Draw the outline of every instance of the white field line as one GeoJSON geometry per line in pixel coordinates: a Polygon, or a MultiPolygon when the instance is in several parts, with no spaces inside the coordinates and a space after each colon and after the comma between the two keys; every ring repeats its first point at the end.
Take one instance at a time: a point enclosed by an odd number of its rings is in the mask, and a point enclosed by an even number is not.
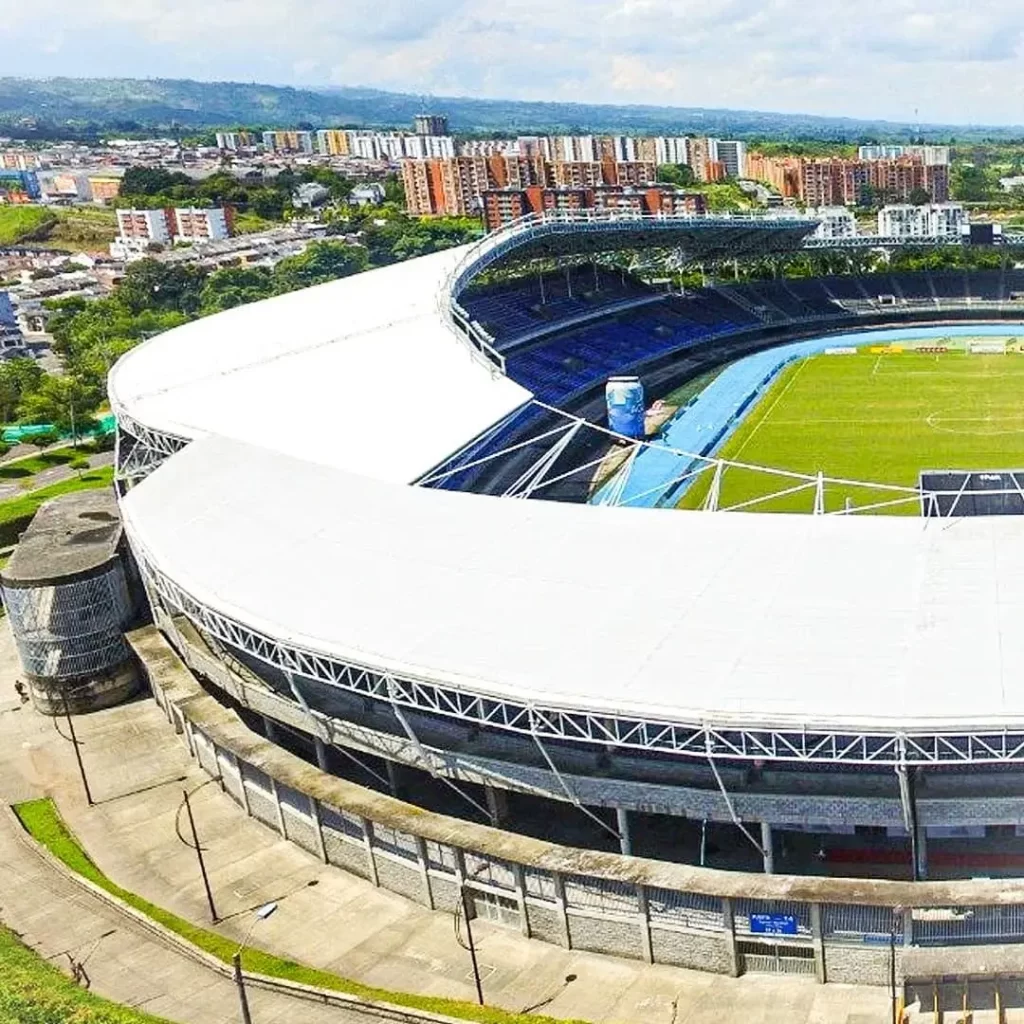
{"type": "Polygon", "coordinates": [[[743,451],[753,438],[761,427],[770,417],[772,412],[793,385],[800,374],[809,361],[809,359],[804,359],[797,368],[790,380],[773,402],[764,415],[745,440],[739,449],[733,455],[733,460],[738,460],[743,451]]]}

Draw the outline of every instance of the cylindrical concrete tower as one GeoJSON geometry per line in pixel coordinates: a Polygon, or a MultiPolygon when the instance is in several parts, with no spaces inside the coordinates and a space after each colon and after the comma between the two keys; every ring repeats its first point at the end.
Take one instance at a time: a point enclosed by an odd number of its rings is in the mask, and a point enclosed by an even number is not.
{"type": "Polygon", "coordinates": [[[63,714],[65,701],[73,714],[111,706],[132,696],[140,687],[140,676],[123,633],[135,617],[135,602],[126,569],[127,554],[122,552],[122,528],[113,491],[92,491],[64,495],[40,507],[0,576],[4,601],[32,702],[42,714],[63,714]]]}

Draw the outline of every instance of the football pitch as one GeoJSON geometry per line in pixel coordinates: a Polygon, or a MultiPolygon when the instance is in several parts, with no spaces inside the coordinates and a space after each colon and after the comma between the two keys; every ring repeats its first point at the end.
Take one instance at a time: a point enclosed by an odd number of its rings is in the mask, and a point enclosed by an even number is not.
{"type": "MultiPolygon", "coordinates": [[[[717,455],[731,461],[830,477],[916,487],[921,469],[1024,469],[1024,355],[1013,352],[1003,355],[913,351],[880,352],[862,348],[854,355],[817,355],[797,361],[783,370],[717,455]]],[[[751,502],[750,511],[812,511],[815,499],[815,488],[757,501],[801,482],[742,468],[728,467],[720,477],[720,509],[751,502]]],[[[825,489],[825,511],[835,511],[893,500],[900,495],[878,489],[830,484],[825,489]]],[[[713,480],[708,471],[687,491],[679,507],[700,508],[713,480]]],[[[878,511],[893,514],[919,514],[919,503],[911,502],[878,511]]]]}

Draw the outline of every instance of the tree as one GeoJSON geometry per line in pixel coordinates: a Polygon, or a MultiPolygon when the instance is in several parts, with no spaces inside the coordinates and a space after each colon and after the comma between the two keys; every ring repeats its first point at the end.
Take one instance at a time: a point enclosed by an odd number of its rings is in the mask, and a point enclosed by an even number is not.
{"type": "Polygon", "coordinates": [[[199,312],[201,291],[206,277],[205,272],[198,268],[163,263],[156,260],[147,258],[130,264],[117,290],[117,298],[130,313],[137,314],[154,309],[180,312],[187,315],[194,315],[199,312]]]}
{"type": "Polygon", "coordinates": [[[684,187],[693,185],[696,179],[693,170],[689,165],[681,164],[664,164],[657,167],[657,181],[684,187]]]}
{"type": "Polygon", "coordinates": [[[973,164],[962,164],[954,168],[952,176],[952,191],[954,198],[967,202],[978,202],[985,201],[989,196],[989,183],[984,171],[979,167],[973,164]]]}
{"type": "Polygon", "coordinates": [[[303,253],[282,260],[275,269],[274,275],[276,290],[282,292],[294,290],[322,283],[357,273],[367,269],[369,262],[366,248],[341,242],[321,241],[312,243],[303,253]]]}
{"type": "Polygon", "coordinates": [[[24,397],[36,389],[44,374],[42,369],[32,358],[17,358],[0,363],[0,421],[7,423],[13,421],[16,417],[18,408],[24,397]]]}
{"type": "Polygon", "coordinates": [[[931,194],[923,188],[918,187],[912,190],[909,195],[908,199],[911,204],[917,206],[922,206],[931,202],[931,194]]]}
{"type": "Polygon", "coordinates": [[[232,267],[216,271],[209,276],[201,292],[201,311],[204,315],[221,311],[264,298],[274,294],[275,287],[273,274],[265,267],[232,267]]]}
{"type": "Polygon", "coordinates": [[[27,421],[51,423],[61,432],[77,432],[87,424],[92,414],[98,409],[103,397],[102,389],[77,377],[49,375],[41,380],[37,388],[25,397],[19,410],[21,417],[27,421]]]}

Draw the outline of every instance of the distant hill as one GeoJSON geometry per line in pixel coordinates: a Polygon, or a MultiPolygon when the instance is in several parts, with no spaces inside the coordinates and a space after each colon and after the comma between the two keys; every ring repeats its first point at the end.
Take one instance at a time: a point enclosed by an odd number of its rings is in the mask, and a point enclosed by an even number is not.
{"type": "MultiPolygon", "coordinates": [[[[238,126],[408,126],[424,102],[419,96],[363,88],[301,89],[258,84],[161,79],[38,79],[0,78],[0,132],[44,135],[69,131],[136,131],[179,127],[186,130],[238,126]]],[[[564,132],[702,133],[731,137],[853,141],[870,138],[906,138],[918,132],[916,126],[892,122],[722,109],[472,99],[463,97],[432,97],[431,109],[448,114],[455,132],[511,133],[537,131],[564,132]]],[[[927,140],[1015,139],[1024,136],[1024,127],[926,125],[919,131],[927,140]]]]}

